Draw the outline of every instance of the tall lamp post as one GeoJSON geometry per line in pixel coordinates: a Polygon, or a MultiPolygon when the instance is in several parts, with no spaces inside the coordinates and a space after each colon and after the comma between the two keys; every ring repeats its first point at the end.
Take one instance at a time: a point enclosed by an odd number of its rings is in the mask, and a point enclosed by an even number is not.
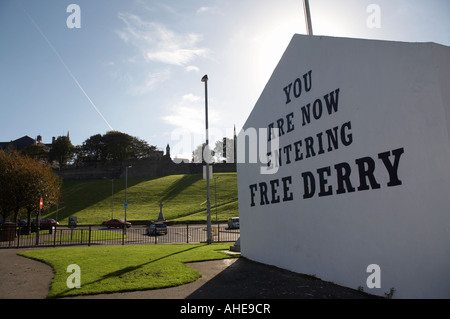
{"type": "Polygon", "coordinates": [[[127,209],[128,205],[127,198],[127,188],[128,172],[128,168],[129,168],[133,167],[130,165],[125,167],[127,168],[126,169],[125,174],[126,172],[125,179],[125,199],[124,208],[125,212],[124,221],[124,234],[126,234],[126,230],[127,214],[127,209]]]}
{"type": "Polygon", "coordinates": [[[207,243],[211,245],[212,239],[211,214],[210,203],[210,199],[209,178],[210,180],[209,167],[210,155],[209,148],[208,125],[208,95],[207,86],[208,76],[204,75],[200,81],[205,83],[205,113],[206,135],[206,143],[205,147],[206,153],[205,159],[206,163],[206,177],[207,199],[206,203],[207,207],[207,243]]]}
{"type": "MultiPolygon", "coordinates": [[[[112,193],[111,200],[111,219],[115,218],[113,216],[114,199],[114,178],[112,178],[111,181],[112,184],[111,189],[111,195],[112,193]]],[[[105,177],[102,178],[105,180],[109,180],[109,178],[105,177]]]]}
{"type": "Polygon", "coordinates": [[[218,219],[217,204],[217,199],[216,184],[216,180],[220,178],[221,177],[215,177],[214,180],[214,184],[215,196],[215,200],[216,216],[216,221],[218,228],[219,226],[218,219]]]}
{"type": "Polygon", "coordinates": [[[111,219],[115,218],[113,217],[114,213],[113,215],[114,203],[114,178],[111,179],[112,185],[112,194],[111,199],[112,197],[111,202],[111,214],[112,212],[111,219]]]}
{"type": "Polygon", "coordinates": [[[306,26],[306,30],[308,35],[313,35],[312,24],[310,11],[309,0],[305,0],[303,1],[304,9],[305,20],[306,26]]]}

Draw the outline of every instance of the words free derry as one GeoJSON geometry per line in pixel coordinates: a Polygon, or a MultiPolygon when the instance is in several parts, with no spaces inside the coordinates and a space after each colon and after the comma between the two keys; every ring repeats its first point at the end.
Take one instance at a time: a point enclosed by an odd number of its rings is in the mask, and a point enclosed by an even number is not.
{"type": "MultiPolygon", "coordinates": [[[[394,149],[384,150],[379,153],[356,158],[350,161],[338,162],[332,165],[321,167],[314,170],[303,171],[267,181],[255,181],[249,185],[250,199],[249,206],[269,205],[293,200],[298,196],[306,200],[316,196],[321,197],[377,189],[384,187],[393,187],[403,184],[398,174],[404,147],[394,149]],[[302,194],[293,194],[291,186],[297,180],[302,184],[302,194]],[[384,170],[383,174],[374,174],[379,170],[384,170]],[[383,181],[378,176],[385,176],[383,181]]],[[[354,139],[351,121],[345,121],[313,135],[304,137],[286,145],[278,145],[277,149],[272,148],[267,154],[267,167],[269,173],[271,168],[277,171],[279,167],[302,161],[309,160],[352,145],[354,139]]],[[[311,100],[305,104],[300,104],[298,108],[282,117],[267,124],[268,134],[267,142],[269,143],[277,137],[280,141],[283,136],[294,135],[298,127],[305,127],[313,122],[332,115],[340,111],[339,96],[346,93],[337,88],[328,93],[311,100]]],[[[301,96],[308,94],[312,87],[313,74],[311,70],[283,88],[286,105],[293,102],[301,96]]]]}

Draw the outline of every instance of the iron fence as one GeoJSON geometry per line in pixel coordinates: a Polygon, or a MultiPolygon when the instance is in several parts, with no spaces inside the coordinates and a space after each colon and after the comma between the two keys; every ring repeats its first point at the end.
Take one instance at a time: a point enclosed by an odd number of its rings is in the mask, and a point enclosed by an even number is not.
{"type": "MultiPolygon", "coordinates": [[[[194,225],[187,224],[175,226],[167,226],[166,232],[156,234],[149,232],[148,227],[144,226],[133,226],[129,228],[123,228],[109,229],[103,226],[92,225],[78,226],[74,228],[70,228],[65,226],[57,226],[28,233],[28,228],[22,227],[8,226],[4,225],[0,227],[0,248],[52,247],[75,245],[114,245],[139,244],[191,243],[207,242],[207,236],[206,225],[194,225]]],[[[230,229],[225,225],[212,225],[212,237],[213,242],[235,242],[240,236],[240,229],[230,229]]]]}

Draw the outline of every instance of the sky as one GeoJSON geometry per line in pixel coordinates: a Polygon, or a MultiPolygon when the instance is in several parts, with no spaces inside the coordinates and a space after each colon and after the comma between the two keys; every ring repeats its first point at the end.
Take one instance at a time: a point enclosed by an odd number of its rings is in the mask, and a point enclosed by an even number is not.
{"type": "MultiPolygon", "coordinates": [[[[41,134],[44,143],[51,143],[52,138],[69,134],[73,145],[80,145],[91,136],[117,130],[142,139],[162,150],[170,143],[172,157],[188,157],[194,148],[205,141],[205,84],[200,81],[204,75],[208,74],[208,120],[210,145],[225,136],[232,137],[234,126],[239,131],[247,118],[294,34],[306,34],[306,30],[302,0],[73,0],[0,0],[0,142],[12,141],[25,135],[35,138],[41,134]]],[[[450,0],[309,0],[314,35],[416,42],[432,42],[450,46],[450,0]]]]}

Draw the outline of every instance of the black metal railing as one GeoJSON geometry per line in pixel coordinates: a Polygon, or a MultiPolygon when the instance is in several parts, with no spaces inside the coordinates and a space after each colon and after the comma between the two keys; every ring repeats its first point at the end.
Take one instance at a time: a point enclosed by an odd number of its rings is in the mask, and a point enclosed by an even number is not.
{"type": "MultiPolygon", "coordinates": [[[[18,227],[7,225],[0,226],[0,248],[50,247],[74,245],[114,245],[137,244],[191,243],[207,242],[207,236],[206,225],[192,224],[183,224],[185,225],[167,226],[166,231],[156,234],[149,232],[147,226],[133,226],[129,228],[117,228],[109,229],[104,226],[92,225],[86,225],[70,228],[66,226],[42,227],[39,232],[34,229],[31,233],[27,227],[18,227]]],[[[240,236],[240,229],[230,229],[225,225],[212,225],[212,237],[213,242],[235,242],[240,236]]]]}

